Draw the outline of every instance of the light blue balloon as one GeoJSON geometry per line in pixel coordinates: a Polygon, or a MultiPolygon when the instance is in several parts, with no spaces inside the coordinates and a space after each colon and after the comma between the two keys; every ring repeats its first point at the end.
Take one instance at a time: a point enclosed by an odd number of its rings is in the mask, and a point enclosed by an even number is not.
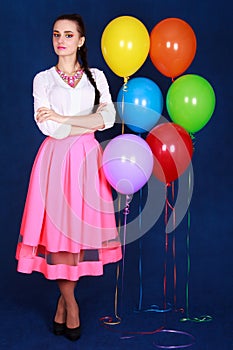
{"type": "Polygon", "coordinates": [[[122,86],[118,94],[117,99],[117,109],[120,117],[124,123],[132,130],[138,133],[149,132],[157,123],[161,115],[163,108],[163,96],[160,89],[157,84],[153,81],[147,78],[141,77],[137,77],[129,80],[127,84],[122,86]]]}

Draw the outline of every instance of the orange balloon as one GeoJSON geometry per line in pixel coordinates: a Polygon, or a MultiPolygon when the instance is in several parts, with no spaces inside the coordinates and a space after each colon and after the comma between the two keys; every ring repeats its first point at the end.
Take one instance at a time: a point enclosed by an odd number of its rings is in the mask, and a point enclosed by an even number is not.
{"type": "Polygon", "coordinates": [[[194,32],[188,23],[178,18],[168,18],[163,20],[156,25],[151,32],[150,37],[150,50],[149,54],[152,62],[157,69],[165,76],[173,78],[182,74],[190,65],[195,57],[196,49],[196,37],[194,32]]]}

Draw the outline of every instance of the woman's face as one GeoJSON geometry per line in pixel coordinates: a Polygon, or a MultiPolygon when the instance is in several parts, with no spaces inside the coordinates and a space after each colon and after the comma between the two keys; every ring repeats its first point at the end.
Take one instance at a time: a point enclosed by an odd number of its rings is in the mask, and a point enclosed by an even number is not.
{"type": "Polygon", "coordinates": [[[72,56],[76,57],[77,48],[83,45],[85,38],[81,36],[77,29],[77,24],[74,22],[70,20],[58,20],[55,24],[53,30],[53,45],[55,53],[59,56],[72,56]]]}

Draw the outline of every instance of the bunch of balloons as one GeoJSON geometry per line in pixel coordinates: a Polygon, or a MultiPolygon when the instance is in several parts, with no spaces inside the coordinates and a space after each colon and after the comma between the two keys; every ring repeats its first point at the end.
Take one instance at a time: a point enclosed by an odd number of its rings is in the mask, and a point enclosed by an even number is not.
{"type": "Polygon", "coordinates": [[[190,66],[195,56],[197,44],[195,33],[189,24],[180,18],[167,18],[155,25],[150,34],[142,22],[131,16],[121,16],[112,20],[104,29],[101,40],[101,50],[106,63],[115,74],[123,78],[124,82],[117,96],[117,107],[121,120],[134,132],[139,134],[148,132],[145,141],[139,136],[131,134],[124,134],[112,140],[105,149],[103,159],[104,163],[103,167],[107,178],[112,186],[121,193],[132,194],[141,188],[148,180],[152,173],[161,181],[167,184],[177,179],[187,168],[191,161],[193,153],[192,134],[202,129],[211,118],[215,108],[215,93],[210,83],[204,77],[194,74],[182,75],[190,66]],[[143,64],[148,56],[156,69],[165,76],[171,78],[171,83],[166,96],[166,107],[172,122],[159,123],[164,106],[163,98],[160,88],[153,80],[143,77],[137,77],[129,79],[143,64]]]}

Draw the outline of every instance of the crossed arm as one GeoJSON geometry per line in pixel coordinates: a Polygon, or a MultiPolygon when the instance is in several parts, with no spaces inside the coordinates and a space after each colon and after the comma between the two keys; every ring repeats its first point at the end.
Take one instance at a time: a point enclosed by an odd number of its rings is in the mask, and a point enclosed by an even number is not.
{"type": "Polygon", "coordinates": [[[71,131],[70,135],[75,135],[89,132],[93,132],[98,129],[104,128],[104,122],[102,117],[101,112],[106,105],[106,103],[101,103],[98,107],[96,112],[88,115],[74,116],[64,116],[57,113],[53,110],[46,107],[40,107],[37,111],[36,117],[36,121],[40,123],[44,122],[48,120],[52,120],[59,123],[71,125],[71,131]]]}

